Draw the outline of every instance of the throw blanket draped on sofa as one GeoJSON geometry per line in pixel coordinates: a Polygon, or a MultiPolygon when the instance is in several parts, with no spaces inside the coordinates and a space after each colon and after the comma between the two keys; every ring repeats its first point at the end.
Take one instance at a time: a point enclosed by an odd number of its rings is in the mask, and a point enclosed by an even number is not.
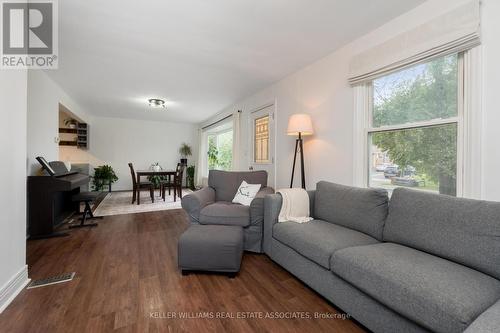
{"type": "Polygon", "coordinates": [[[306,190],[299,188],[292,188],[290,189],[282,189],[277,192],[281,194],[282,198],[282,206],[278,218],[278,222],[285,222],[290,221],[300,223],[308,222],[314,219],[309,216],[310,209],[309,204],[309,197],[306,190]]]}

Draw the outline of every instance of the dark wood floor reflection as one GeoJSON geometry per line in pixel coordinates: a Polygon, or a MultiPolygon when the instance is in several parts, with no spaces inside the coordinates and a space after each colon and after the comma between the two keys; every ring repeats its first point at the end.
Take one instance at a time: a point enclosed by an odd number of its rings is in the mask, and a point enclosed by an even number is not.
{"type": "Polygon", "coordinates": [[[245,254],[240,274],[234,280],[220,275],[197,275],[181,276],[177,268],[177,238],[187,227],[187,216],[180,210],[166,211],[106,217],[93,229],[73,229],[69,237],[28,242],[27,252],[30,278],[41,278],[65,272],[76,271],[75,279],[67,283],[23,291],[0,316],[0,332],[235,332],[364,332],[353,321],[340,319],[274,319],[257,317],[292,315],[297,318],[299,312],[306,316],[318,313],[339,313],[331,305],[264,255],[245,254]]]}

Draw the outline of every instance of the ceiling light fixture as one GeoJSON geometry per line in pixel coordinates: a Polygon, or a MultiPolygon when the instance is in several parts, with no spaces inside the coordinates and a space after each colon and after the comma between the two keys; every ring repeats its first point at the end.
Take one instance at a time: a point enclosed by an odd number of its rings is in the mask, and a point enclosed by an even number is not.
{"type": "Polygon", "coordinates": [[[150,107],[155,108],[165,108],[165,101],[161,99],[160,99],[153,98],[148,100],[149,104],[150,107]]]}

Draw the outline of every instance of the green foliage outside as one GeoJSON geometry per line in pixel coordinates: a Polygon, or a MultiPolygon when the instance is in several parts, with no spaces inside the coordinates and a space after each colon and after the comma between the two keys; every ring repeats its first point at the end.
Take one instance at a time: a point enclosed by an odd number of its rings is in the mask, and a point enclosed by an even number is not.
{"type": "Polygon", "coordinates": [[[217,139],[215,135],[210,135],[208,138],[208,166],[209,170],[212,170],[217,168],[218,158],[217,139]]]}
{"type": "Polygon", "coordinates": [[[228,131],[223,133],[215,135],[209,135],[208,140],[208,164],[209,170],[231,170],[232,164],[232,155],[233,131],[228,131]]]}
{"type": "MultiPolygon", "coordinates": [[[[375,127],[436,119],[453,117],[457,115],[457,55],[439,59],[419,67],[420,72],[416,75],[399,73],[399,79],[396,75],[374,81],[374,94],[373,123],[375,127]]],[[[438,184],[439,193],[443,194],[456,195],[457,130],[456,123],[422,128],[372,133],[372,143],[382,150],[387,152],[391,160],[403,170],[410,165],[415,168],[417,176],[425,180],[427,184],[438,184]]]]}
{"type": "Polygon", "coordinates": [[[103,165],[96,168],[94,168],[94,174],[92,177],[92,190],[97,191],[102,191],[104,188],[104,186],[109,186],[113,183],[117,181],[118,179],[115,172],[111,166],[107,165],[103,165]]]}
{"type": "Polygon", "coordinates": [[[218,168],[221,170],[231,170],[232,164],[232,153],[233,135],[233,131],[228,131],[218,136],[218,168]]]}

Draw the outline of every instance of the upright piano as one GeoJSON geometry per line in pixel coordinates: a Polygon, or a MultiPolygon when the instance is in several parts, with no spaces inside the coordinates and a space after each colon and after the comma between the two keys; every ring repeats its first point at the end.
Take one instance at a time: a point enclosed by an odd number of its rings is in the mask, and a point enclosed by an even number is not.
{"type": "Polygon", "coordinates": [[[56,232],[56,228],[75,212],[79,210],[78,203],[73,203],[71,196],[80,192],[80,186],[88,184],[90,176],[79,173],[70,173],[66,172],[61,174],[34,176],[29,176],[27,180],[27,185],[28,225],[29,239],[45,238],[68,235],[66,233],[56,232]]]}

